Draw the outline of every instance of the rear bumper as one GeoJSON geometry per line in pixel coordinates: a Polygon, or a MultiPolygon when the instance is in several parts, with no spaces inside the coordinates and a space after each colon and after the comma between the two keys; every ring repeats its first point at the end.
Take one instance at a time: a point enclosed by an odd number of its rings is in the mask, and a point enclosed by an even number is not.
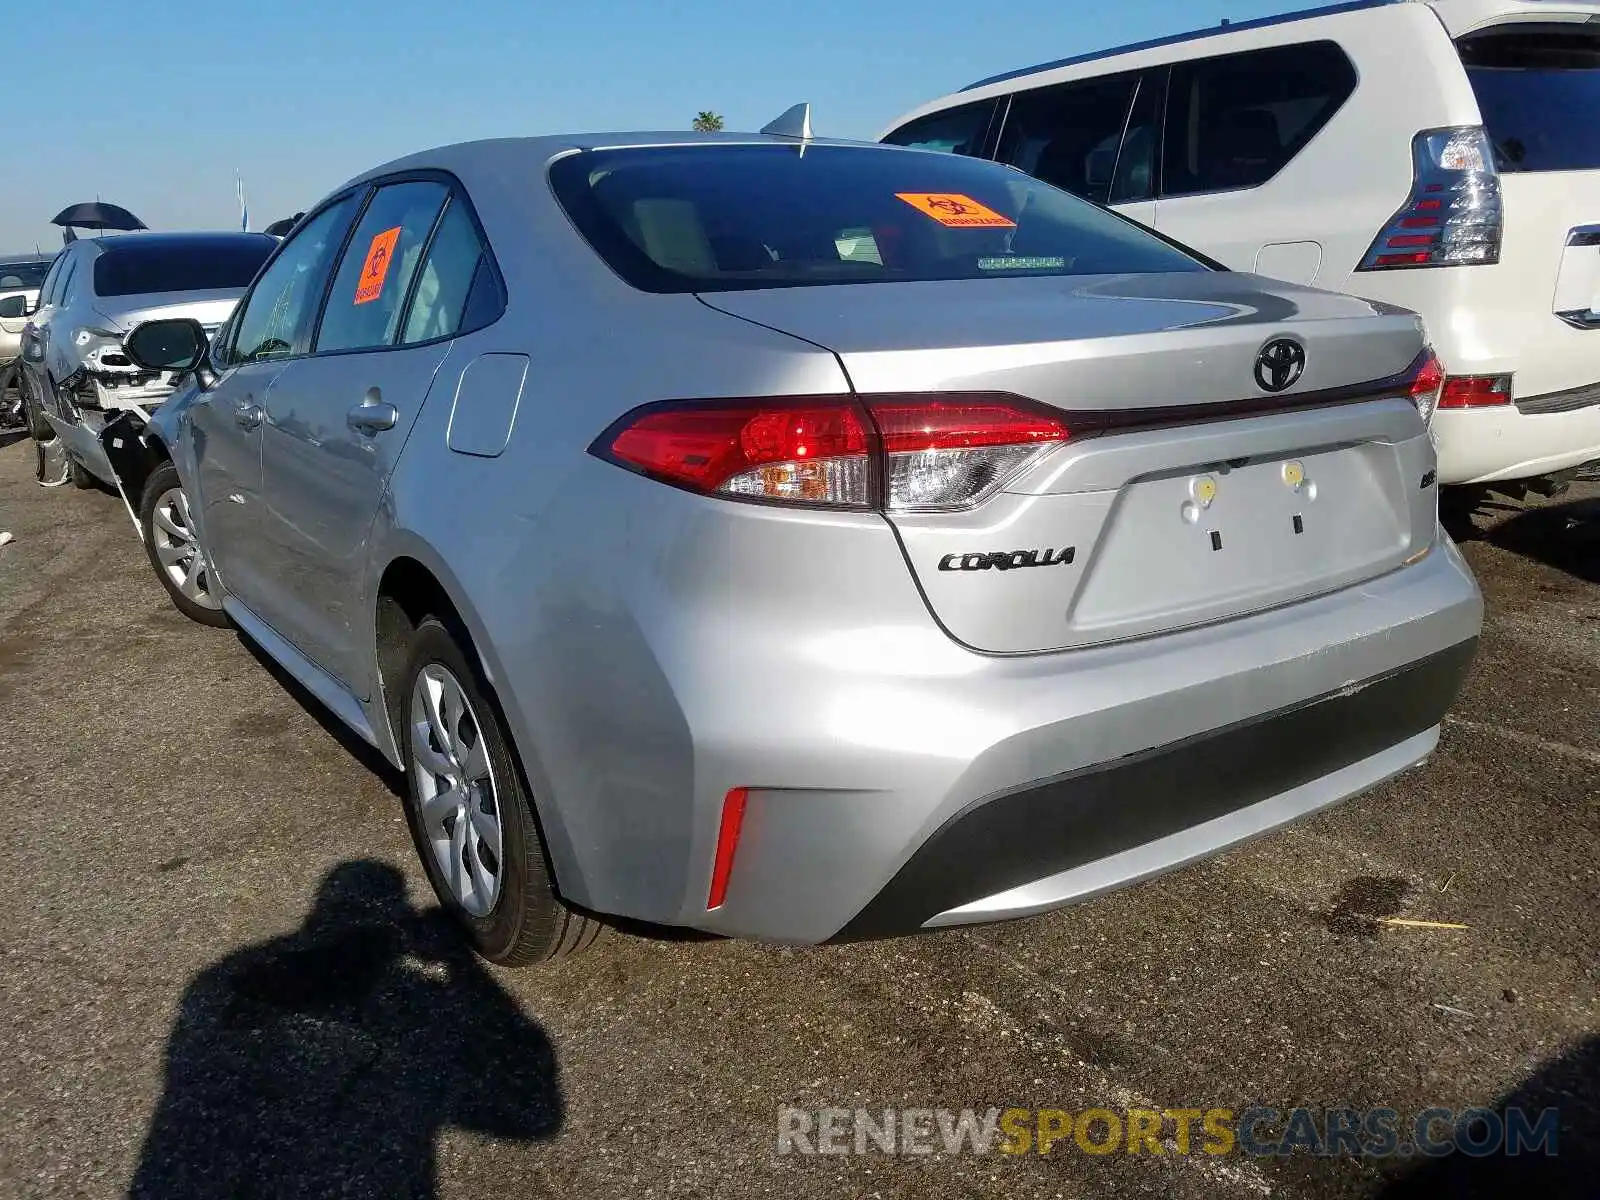
{"type": "Polygon", "coordinates": [[[1467,411],[1446,411],[1435,414],[1434,425],[1437,439],[1440,483],[1449,485],[1484,484],[1529,478],[1571,468],[1600,457],[1600,388],[1584,388],[1536,397],[1518,395],[1517,404],[1467,411]],[[1589,401],[1565,408],[1569,397],[1589,401]]]}
{"type": "Polygon", "coordinates": [[[1465,678],[1477,645],[1472,638],[1377,679],[1207,734],[983,799],[942,825],[838,936],[843,940],[907,933],[923,928],[1011,918],[1040,912],[1167,870],[1266,831],[1390,778],[1433,750],[1439,724],[1465,678]]]}
{"type": "Polygon", "coordinates": [[[582,807],[563,804],[563,822],[591,821],[556,872],[568,897],[601,911],[754,939],[808,943],[1027,915],[1174,867],[1374,786],[1428,755],[1481,629],[1483,602],[1454,544],[1442,535],[1426,559],[1362,585],[1253,616],[1148,639],[1048,655],[997,657],[968,652],[931,629],[917,637],[886,623],[853,635],[811,634],[806,620],[848,622],[849,595],[834,613],[824,597],[779,637],[770,621],[718,620],[656,659],[672,708],[651,719],[651,772],[643,775],[619,762],[620,748],[639,739],[651,691],[630,686],[629,724],[585,767],[582,807]],[[725,903],[706,908],[723,798],[732,787],[749,789],[725,903]],[[656,797],[649,805],[629,802],[646,788],[656,797]]]}

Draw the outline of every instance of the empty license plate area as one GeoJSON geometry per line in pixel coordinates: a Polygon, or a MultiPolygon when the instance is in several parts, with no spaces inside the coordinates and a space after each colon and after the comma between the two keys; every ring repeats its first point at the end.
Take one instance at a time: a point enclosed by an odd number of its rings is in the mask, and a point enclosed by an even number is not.
{"type": "Polygon", "coordinates": [[[1284,455],[1233,461],[1133,480],[1121,490],[1069,618],[1077,640],[1131,636],[1249,612],[1350,585],[1401,565],[1411,550],[1413,529],[1406,486],[1393,444],[1365,443],[1299,456],[1284,455]]]}

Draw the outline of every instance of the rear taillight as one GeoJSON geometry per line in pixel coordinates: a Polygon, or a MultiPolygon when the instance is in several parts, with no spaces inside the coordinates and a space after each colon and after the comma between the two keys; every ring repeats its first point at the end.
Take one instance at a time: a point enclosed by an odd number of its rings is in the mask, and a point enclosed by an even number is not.
{"type": "Polygon", "coordinates": [[[1441,390],[1445,381],[1443,368],[1434,352],[1430,348],[1425,350],[1416,367],[1409,390],[1409,395],[1426,425],[1439,404],[1441,390]]]}
{"type": "Polygon", "coordinates": [[[1047,410],[1020,400],[1004,397],[956,397],[932,399],[910,396],[865,398],[879,431],[887,459],[887,507],[891,510],[945,509],[973,504],[991,494],[1036,459],[1050,445],[1066,440],[1069,432],[1063,422],[1047,410]]]}
{"type": "Polygon", "coordinates": [[[1413,142],[1414,182],[1410,197],[1374,240],[1358,270],[1377,270],[1488,264],[1499,262],[1503,222],[1500,185],[1489,137],[1481,127],[1429,131],[1417,135],[1413,142]]]}
{"type": "Polygon", "coordinates": [[[604,456],[666,482],[695,491],[743,497],[866,508],[870,499],[868,426],[864,414],[849,400],[802,399],[761,402],[733,401],[696,404],[652,406],[629,415],[594,445],[604,456]]]}
{"type": "Polygon", "coordinates": [[[1512,377],[1508,375],[1491,375],[1487,376],[1453,376],[1445,379],[1438,407],[1442,410],[1461,410],[1506,405],[1512,403],[1512,377]]]}
{"type": "Polygon", "coordinates": [[[600,457],[662,481],[703,494],[768,502],[889,511],[939,510],[967,507],[988,497],[1070,434],[1059,412],[1007,393],[885,395],[854,398],[812,397],[676,402],[646,406],[625,416],[597,439],[590,450],[600,457]]]}

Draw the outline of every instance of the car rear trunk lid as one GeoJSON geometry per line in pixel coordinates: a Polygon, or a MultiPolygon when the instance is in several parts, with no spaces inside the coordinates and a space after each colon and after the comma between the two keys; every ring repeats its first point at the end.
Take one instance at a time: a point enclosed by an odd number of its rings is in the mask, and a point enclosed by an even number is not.
{"type": "Polygon", "coordinates": [[[1435,528],[1432,447],[1403,380],[1424,347],[1419,318],[1388,306],[1231,273],[877,284],[703,294],[710,306],[834,350],[859,393],[1011,393],[1066,412],[1070,438],[981,504],[963,511],[888,513],[935,617],[960,642],[991,653],[1029,653],[1139,637],[1236,616],[1353,585],[1398,567],[1431,546],[1435,528]],[[1284,340],[1303,351],[1303,372],[1275,394],[1257,382],[1263,349],[1284,340]]]}

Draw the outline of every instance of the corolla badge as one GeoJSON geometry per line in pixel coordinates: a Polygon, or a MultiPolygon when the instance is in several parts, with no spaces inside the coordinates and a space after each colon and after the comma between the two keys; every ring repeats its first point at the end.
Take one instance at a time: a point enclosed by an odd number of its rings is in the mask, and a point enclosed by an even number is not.
{"type": "Polygon", "coordinates": [[[982,571],[996,569],[1003,571],[1020,568],[1046,567],[1073,563],[1076,548],[1070,546],[1062,549],[1048,548],[983,553],[947,554],[938,563],[940,571],[982,571]]]}
{"type": "Polygon", "coordinates": [[[1268,342],[1258,353],[1254,369],[1254,378],[1260,388],[1265,391],[1275,393],[1287,389],[1299,380],[1306,366],[1306,351],[1300,343],[1288,338],[1277,338],[1268,342]]]}

